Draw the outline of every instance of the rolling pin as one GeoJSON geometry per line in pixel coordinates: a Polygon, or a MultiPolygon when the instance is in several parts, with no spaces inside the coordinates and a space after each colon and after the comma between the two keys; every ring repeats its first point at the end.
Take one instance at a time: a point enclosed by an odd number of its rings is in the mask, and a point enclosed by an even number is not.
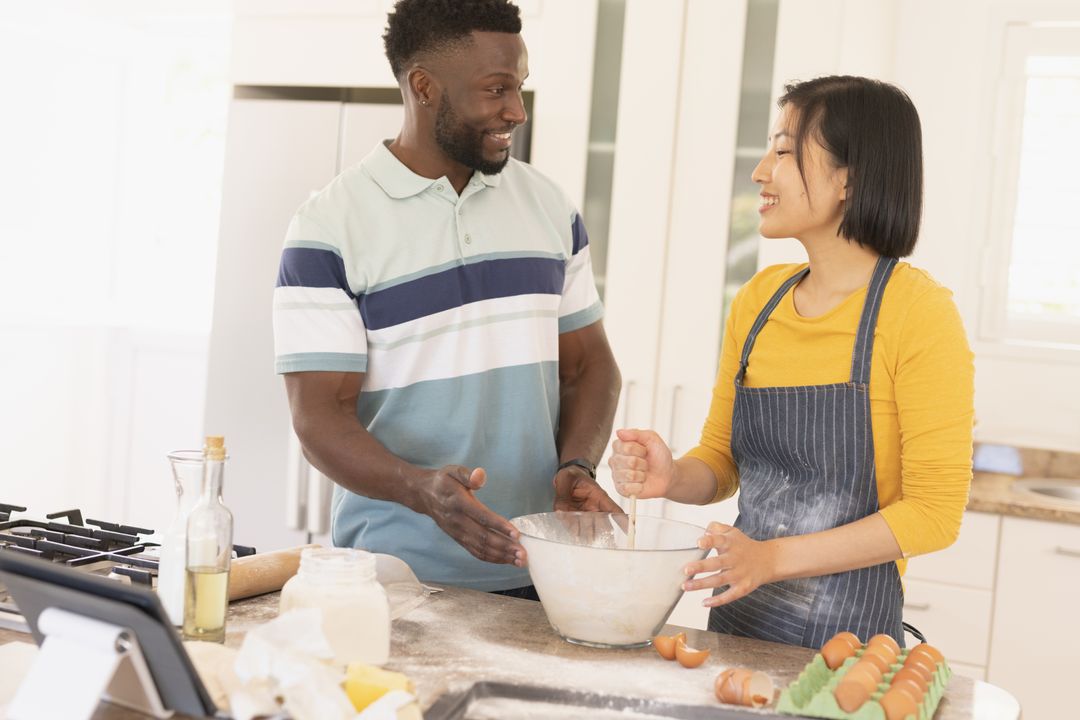
{"type": "Polygon", "coordinates": [[[228,595],[229,602],[280,590],[287,580],[297,573],[301,551],[308,548],[320,548],[318,544],[311,544],[238,558],[232,561],[229,574],[228,595]]]}

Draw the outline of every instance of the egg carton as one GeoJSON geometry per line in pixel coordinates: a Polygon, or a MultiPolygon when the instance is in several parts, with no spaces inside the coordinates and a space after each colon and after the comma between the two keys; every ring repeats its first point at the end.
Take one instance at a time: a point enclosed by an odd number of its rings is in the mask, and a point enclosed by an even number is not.
{"type": "MultiPolygon", "coordinates": [[[[898,660],[883,677],[883,681],[869,699],[854,713],[845,712],[838,706],[833,692],[840,680],[862,655],[865,649],[857,651],[856,656],[849,658],[835,671],[829,669],[820,653],[816,654],[812,660],[789,686],[781,692],[776,708],[778,713],[842,720],[885,720],[885,713],[878,701],[890,685],[893,675],[902,667],[908,651],[902,650],[898,660]]],[[[937,667],[925,694],[917,716],[908,715],[907,720],[931,720],[953,673],[944,660],[937,667]]]]}

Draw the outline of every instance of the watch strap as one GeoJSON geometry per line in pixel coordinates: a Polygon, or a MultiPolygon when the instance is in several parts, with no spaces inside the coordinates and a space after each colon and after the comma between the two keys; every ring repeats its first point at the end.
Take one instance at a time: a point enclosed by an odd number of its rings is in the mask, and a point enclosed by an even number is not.
{"type": "Polygon", "coordinates": [[[582,469],[594,480],[596,479],[596,465],[584,458],[573,458],[562,463],[557,467],[557,472],[570,467],[576,466],[582,469]]]}

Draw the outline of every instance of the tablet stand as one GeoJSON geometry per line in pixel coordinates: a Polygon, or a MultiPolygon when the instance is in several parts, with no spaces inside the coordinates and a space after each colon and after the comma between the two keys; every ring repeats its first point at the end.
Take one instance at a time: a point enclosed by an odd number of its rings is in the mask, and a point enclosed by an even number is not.
{"type": "Polygon", "coordinates": [[[57,608],[52,607],[43,611],[38,619],[38,629],[45,636],[37,655],[7,711],[8,720],[90,720],[102,698],[160,719],[169,718],[173,713],[165,709],[138,642],[127,629],[57,608]]]}

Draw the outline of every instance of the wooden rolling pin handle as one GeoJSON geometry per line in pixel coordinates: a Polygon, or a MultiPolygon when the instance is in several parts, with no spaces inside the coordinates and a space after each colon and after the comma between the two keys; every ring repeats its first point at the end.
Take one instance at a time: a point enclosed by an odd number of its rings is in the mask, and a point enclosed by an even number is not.
{"type": "Polygon", "coordinates": [[[229,575],[228,596],[229,602],[280,590],[287,580],[297,573],[301,551],[308,548],[320,548],[320,545],[312,544],[238,558],[232,561],[229,575]]]}

